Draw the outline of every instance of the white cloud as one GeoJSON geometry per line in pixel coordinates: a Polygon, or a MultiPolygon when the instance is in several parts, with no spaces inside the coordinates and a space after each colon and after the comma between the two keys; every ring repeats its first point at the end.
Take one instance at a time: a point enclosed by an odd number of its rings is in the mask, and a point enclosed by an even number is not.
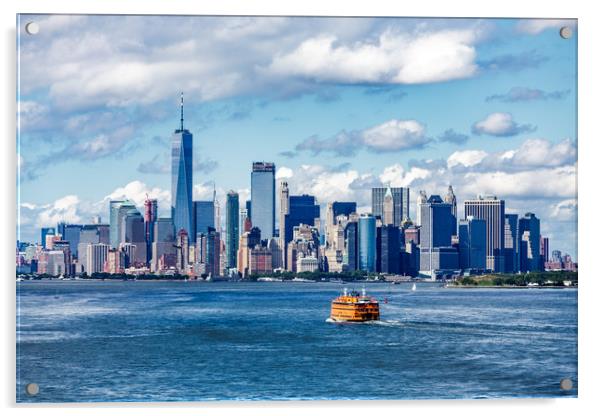
{"type": "Polygon", "coordinates": [[[529,139],[523,142],[512,158],[515,164],[521,166],[560,166],[565,164],[574,162],[576,160],[577,150],[572,140],[566,139],[556,144],[544,139],[529,139]]]}
{"type": "Polygon", "coordinates": [[[516,135],[520,133],[533,131],[535,128],[530,125],[520,125],[516,123],[510,113],[496,112],[490,114],[484,119],[474,124],[472,128],[472,132],[478,135],[485,134],[502,137],[516,135]]]}
{"type": "Polygon", "coordinates": [[[128,199],[134,202],[139,207],[143,207],[146,198],[157,199],[160,207],[169,207],[171,202],[171,196],[169,191],[156,187],[150,187],[140,181],[136,180],[129,183],[122,187],[117,188],[103,199],[102,203],[108,207],[108,201],[115,199],[128,199]]]}
{"type": "Polygon", "coordinates": [[[572,28],[576,27],[576,20],[568,19],[525,19],[519,21],[516,25],[516,29],[520,32],[532,35],[536,35],[548,29],[559,29],[564,26],[572,27],[572,28]]]}
{"type": "Polygon", "coordinates": [[[578,207],[577,199],[572,198],[561,201],[558,203],[553,205],[550,216],[555,219],[559,221],[575,221],[577,213],[577,205],[578,207]]]}
{"type": "Polygon", "coordinates": [[[459,30],[446,30],[418,33],[412,35],[390,31],[383,32],[376,41],[360,41],[344,44],[333,34],[320,34],[304,41],[293,51],[275,57],[268,68],[269,73],[281,76],[293,76],[302,77],[322,82],[357,82],[410,84],[445,81],[473,76],[477,72],[475,43],[479,36],[478,28],[459,30]]]}
{"type": "Polygon", "coordinates": [[[384,168],[382,174],[379,175],[380,182],[384,185],[389,184],[394,187],[407,187],[417,180],[422,180],[431,177],[431,171],[423,168],[415,167],[411,167],[409,171],[406,171],[402,165],[398,164],[393,165],[384,168]]]}
{"type": "Polygon", "coordinates": [[[276,175],[276,179],[284,179],[291,178],[293,175],[293,170],[287,167],[283,166],[282,166],[277,169],[276,175]]]}
{"type": "Polygon", "coordinates": [[[81,218],[78,213],[78,210],[80,202],[79,198],[75,195],[68,195],[58,199],[52,204],[40,207],[42,210],[37,215],[37,227],[51,226],[55,226],[58,222],[63,221],[73,223],[77,223],[81,221],[81,218]]]}
{"type": "Polygon", "coordinates": [[[476,165],[483,161],[488,154],[487,152],[480,150],[467,150],[463,151],[456,151],[450,155],[447,161],[447,165],[449,169],[455,166],[460,165],[467,167],[471,167],[476,165]]]}

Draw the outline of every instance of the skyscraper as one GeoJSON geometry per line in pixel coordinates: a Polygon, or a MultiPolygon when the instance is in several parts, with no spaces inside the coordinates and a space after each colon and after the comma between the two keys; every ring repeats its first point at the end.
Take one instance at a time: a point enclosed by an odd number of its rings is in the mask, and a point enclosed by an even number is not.
{"type": "MultiPolygon", "coordinates": [[[[159,218],[155,221],[154,240],[152,246],[152,256],[151,269],[154,271],[158,270],[161,258],[173,258],[173,263],[175,266],[175,259],[176,251],[174,246],[175,240],[175,231],[172,219],[170,218],[159,218]]],[[[164,265],[167,262],[163,261],[164,265]]]]}
{"type": "Polygon", "coordinates": [[[391,224],[385,225],[377,229],[378,239],[378,251],[380,254],[377,266],[377,271],[384,273],[395,274],[400,274],[400,258],[401,250],[400,246],[401,240],[399,227],[391,224]]]}
{"type": "Polygon", "coordinates": [[[456,234],[455,223],[455,218],[452,213],[451,204],[444,202],[439,195],[432,195],[426,202],[420,205],[421,218],[420,243],[420,270],[423,274],[435,277],[434,272],[438,270],[458,269],[458,256],[457,249],[451,245],[452,236],[456,234]]]}
{"type": "Polygon", "coordinates": [[[279,225],[278,223],[279,231],[279,243],[281,248],[286,248],[285,233],[285,217],[289,212],[289,191],[288,184],[285,180],[280,183],[279,200],[280,209],[279,216],[279,225]]]}
{"type": "Polygon", "coordinates": [[[415,222],[417,226],[422,226],[421,221],[422,215],[421,208],[423,204],[427,203],[427,196],[425,191],[424,190],[420,190],[417,199],[416,216],[416,220],[415,222]]]}
{"type": "MultiPolygon", "coordinates": [[[[316,202],[315,197],[310,195],[293,195],[288,197],[288,212],[284,217],[284,227],[282,227],[281,231],[284,235],[284,248],[293,238],[293,228],[302,224],[308,225],[313,227],[315,224],[315,220],[320,218],[320,207],[316,202]]],[[[285,255],[284,266],[286,267],[288,263],[288,255],[285,255]]]]}
{"type": "Polygon", "coordinates": [[[130,208],[122,218],[120,243],[129,243],[136,246],[135,255],[130,259],[130,263],[137,266],[145,264],[147,258],[146,249],[145,228],[144,219],[141,213],[135,208],[130,208]]]}
{"type": "Polygon", "coordinates": [[[183,93],[181,99],[181,111],[180,128],[176,129],[172,137],[172,147],[171,188],[171,207],[172,217],[176,230],[185,229],[189,235],[194,232],[193,228],[192,197],[192,181],[193,135],[183,126],[183,93]]]}
{"type": "Polygon", "coordinates": [[[505,269],[504,265],[505,243],[505,232],[504,228],[505,220],[505,205],[504,200],[500,200],[493,196],[479,196],[477,199],[465,201],[465,220],[470,216],[479,219],[483,219],[486,221],[487,235],[486,247],[487,259],[487,268],[495,272],[503,272],[505,269]]]}
{"type": "Polygon", "coordinates": [[[234,191],[230,191],[227,195],[226,206],[226,247],[227,267],[232,268],[236,267],[238,249],[239,231],[239,194],[234,191]]]}
{"type": "Polygon", "coordinates": [[[251,181],[251,203],[252,209],[251,214],[252,226],[260,228],[263,239],[268,239],[274,236],[275,226],[275,167],[274,163],[266,162],[253,162],[252,166],[251,181]]]}
{"type": "Polygon", "coordinates": [[[83,225],[71,224],[65,224],[63,231],[63,240],[68,241],[69,243],[71,254],[76,257],[78,257],[78,248],[80,233],[83,225]]]}
{"type": "Polygon", "coordinates": [[[409,188],[397,187],[389,187],[384,187],[372,188],[372,215],[384,218],[385,213],[384,208],[385,196],[389,189],[392,196],[393,202],[393,225],[400,226],[403,220],[409,218],[409,188]]]}
{"type": "Polygon", "coordinates": [[[157,218],[157,199],[149,199],[147,195],[144,205],[144,221],[145,229],[146,251],[146,259],[147,263],[151,261],[152,255],[152,246],[154,230],[154,224],[157,218]]]}
{"type": "Polygon", "coordinates": [[[114,248],[118,248],[120,243],[124,241],[121,240],[122,235],[122,231],[121,226],[122,226],[123,218],[129,210],[136,209],[135,205],[132,201],[126,200],[111,200],[109,204],[110,204],[110,225],[109,223],[110,231],[109,230],[110,238],[110,245],[114,248]]]}
{"type": "Polygon", "coordinates": [[[240,208],[239,211],[239,233],[238,237],[240,240],[240,236],[245,232],[244,226],[248,216],[248,212],[246,208],[240,208]]]}
{"type": "Polygon", "coordinates": [[[357,220],[354,221],[350,219],[345,228],[345,247],[344,258],[343,262],[347,265],[347,269],[351,271],[358,270],[359,266],[358,251],[358,224],[357,220]]]}
{"type": "Polygon", "coordinates": [[[486,224],[485,220],[479,219],[470,216],[465,220],[460,220],[458,227],[459,251],[459,268],[464,269],[486,269],[486,224]]]}
{"type": "Polygon", "coordinates": [[[518,272],[519,264],[518,256],[520,247],[520,240],[518,234],[518,214],[505,214],[504,233],[504,271],[507,273],[514,273],[518,272]]]}
{"type": "Polygon", "coordinates": [[[46,236],[49,235],[55,235],[55,228],[53,227],[44,227],[42,228],[41,229],[41,244],[43,248],[47,248],[46,245],[46,236]]]}
{"type": "Polygon", "coordinates": [[[453,189],[451,185],[449,185],[447,194],[446,195],[443,201],[449,204],[450,204],[453,216],[457,219],[457,201],[453,189]]]}
{"type": "Polygon", "coordinates": [[[213,200],[206,200],[202,201],[193,201],[193,227],[195,232],[195,236],[199,233],[207,234],[209,228],[215,228],[215,208],[213,200]]]}
{"type": "Polygon", "coordinates": [[[519,268],[521,272],[536,271],[540,270],[540,222],[534,213],[526,213],[523,217],[519,219],[518,228],[518,232],[520,241],[519,260],[519,268]]]}
{"type": "Polygon", "coordinates": [[[103,272],[105,263],[108,257],[108,251],[110,247],[109,245],[101,243],[87,245],[86,250],[86,271],[88,275],[92,275],[94,273],[103,272]]]}
{"type": "MultiPolygon", "coordinates": [[[[390,187],[388,187],[383,198],[382,221],[384,225],[394,225],[394,204],[392,192],[390,187]]],[[[401,224],[397,224],[398,227],[401,224]]]]}
{"type": "Polygon", "coordinates": [[[359,270],[374,272],[376,271],[376,219],[373,215],[361,215],[358,222],[358,238],[359,242],[358,246],[359,250],[359,270]]]}

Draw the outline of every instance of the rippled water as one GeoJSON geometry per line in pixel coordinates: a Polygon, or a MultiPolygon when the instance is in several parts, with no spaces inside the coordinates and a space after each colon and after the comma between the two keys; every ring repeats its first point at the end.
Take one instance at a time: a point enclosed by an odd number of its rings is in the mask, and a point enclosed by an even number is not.
{"type": "Polygon", "coordinates": [[[29,402],[341,399],[412,399],[577,396],[577,291],[573,289],[447,289],[420,283],[416,292],[410,292],[410,285],[367,284],[367,291],[381,300],[381,321],[368,324],[328,324],[330,300],[338,294],[344,285],[327,283],[91,282],[74,281],[68,282],[18,282],[17,357],[17,401],[29,402]],[[40,384],[40,393],[33,398],[24,394],[25,384],[33,382],[40,384]],[[560,379],[570,377],[575,388],[567,392],[559,390],[560,379]]]}

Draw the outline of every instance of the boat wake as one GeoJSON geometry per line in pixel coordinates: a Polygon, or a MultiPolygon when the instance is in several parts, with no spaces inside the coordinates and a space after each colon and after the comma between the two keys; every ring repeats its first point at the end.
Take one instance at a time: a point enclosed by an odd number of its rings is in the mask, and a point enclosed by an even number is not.
{"type": "Polygon", "coordinates": [[[400,327],[405,325],[401,321],[397,320],[376,320],[360,322],[342,321],[338,321],[331,318],[327,318],[324,322],[330,323],[343,324],[366,325],[373,325],[391,327],[400,327]]]}

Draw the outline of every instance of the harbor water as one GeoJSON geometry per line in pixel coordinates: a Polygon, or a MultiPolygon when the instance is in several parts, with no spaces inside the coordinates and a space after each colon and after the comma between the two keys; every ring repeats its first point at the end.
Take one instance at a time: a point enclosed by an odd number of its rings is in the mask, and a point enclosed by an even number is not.
{"type": "Polygon", "coordinates": [[[412,284],[366,284],[366,291],[380,301],[381,321],[361,324],[329,323],[330,302],[344,287],[361,289],[362,284],[312,283],[247,283],[55,281],[17,282],[17,402],[173,401],[355,399],[369,400],[546,397],[575,397],[577,393],[577,289],[452,289],[433,284],[418,284],[416,292],[411,290],[412,284]],[[40,390],[34,397],[24,393],[27,383],[38,383],[40,390]],[[574,387],[567,391],[559,389],[562,378],[571,378],[574,387]]]}

